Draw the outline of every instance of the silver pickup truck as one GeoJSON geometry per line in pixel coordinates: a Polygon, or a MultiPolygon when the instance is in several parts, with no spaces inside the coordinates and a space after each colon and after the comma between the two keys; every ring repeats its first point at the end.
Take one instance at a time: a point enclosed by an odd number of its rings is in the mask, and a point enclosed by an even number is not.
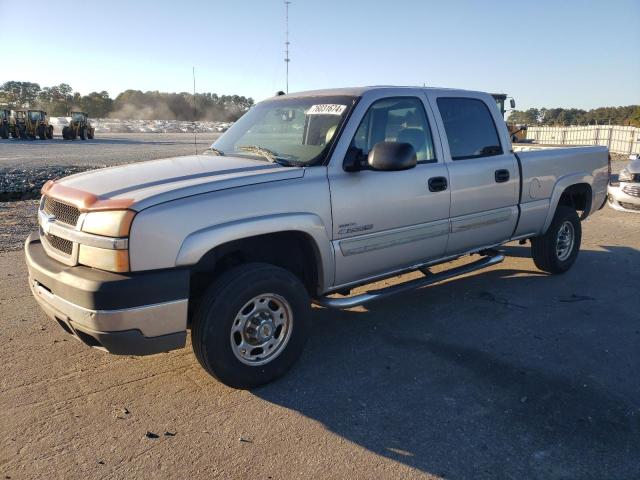
{"type": "Polygon", "coordinates": [[[219,138],[205,154],[138,163],[74,175],[45,185],[38,213],[39,230],[26,240],[26,257],[33,294],[47,314],[67,332],[88,345],[117,354],[151,354],[184,347],[188,328],[196,357],[207,371],[231,387],[248,388],[269,382],[287,371],[301,353],[310,330],[311,302],[326,308],[349,308],[418,286],[423,286],[499,263],[505,258],[495,247],[510,241],[530,239],[533,260],[539,269],[556,275],[567,271],[577,258],[581,240],[581,221],[604,205],[610,169],[606,147],[576,147],[514,154],[505,123],[490,94],[458,90],[399,87],[367,87],[316,91],[277,96],[256,105],[219,138]],[[381,290],[351,294],[352,288],[410,271],[421,271],[425,276],[381,290]],[[428,267],[476,253],[479,258],[434,275],[428,267]]]}

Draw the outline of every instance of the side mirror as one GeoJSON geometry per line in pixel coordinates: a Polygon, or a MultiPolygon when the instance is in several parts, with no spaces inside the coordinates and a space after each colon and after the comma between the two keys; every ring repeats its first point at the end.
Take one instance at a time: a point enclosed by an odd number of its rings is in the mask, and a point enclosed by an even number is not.
{"type": "Polygon", "coordinates": [[[383,171],[397,171],[410,169],[416,167],[417,159],[416,152],[411,144],[399,142],[378,142],[368,154],[367,162],[369,167],[374,170],[383,171]]]}
{"type": "Polygon", "coordinates": [[[515,109],[516,105],[515,101],[512,97],[510,100],[510,107],[511,109],[515,109]]]}

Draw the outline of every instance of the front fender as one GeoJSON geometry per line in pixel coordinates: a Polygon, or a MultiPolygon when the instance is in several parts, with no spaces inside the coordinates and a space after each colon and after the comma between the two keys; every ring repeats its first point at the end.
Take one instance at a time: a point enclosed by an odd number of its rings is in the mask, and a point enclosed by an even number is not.
{"type": "Polygon", "coordinates": [[[593,185],[593,176],[587,172],[579,172],[559,178],[554,186],[550,200],[549,208],[543,228],[541,233],[544,234],[550,226],[554,216],[561,197],[563,192],[569,187],[576,184],[585,183],[591,186],[593,185]]]}
{"type": "Polygon", "coordinates": [[[306,213],[287,213],[270,215],[262,217],[249,218],[211,226],[192,233],[186,237],[180,248],[175,262],[176,266],[188,266],[197,264],[204,255],[212,249],[223,244],[233,241],[265,234],[292,231],[304,233],[310,236],[314,243],[319,257],[318,263],[319,284],[324,291],[330,288],[334,279],[334,258],[330,240],[327,235],[327,230],[320,217],[314,214],[306,213]]]}

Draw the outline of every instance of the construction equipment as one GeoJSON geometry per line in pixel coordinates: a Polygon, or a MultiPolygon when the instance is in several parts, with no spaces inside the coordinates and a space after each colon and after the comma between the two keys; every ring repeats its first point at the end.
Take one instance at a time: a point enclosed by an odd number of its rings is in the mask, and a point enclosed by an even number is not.
{"type": "Polygon", "coordinates": [[[88,119],[88,114],[84,112],[71,112],[71,120],[69,125],[64,127],[62,131],[63,139],[68,140],[72,140],[78,137],[83,140],[94,138],[95,131],[95,127],[92,126],[88,119]]]}
{"type": "MultiPolygon", "coordinates": [[[[513,143],[517,143],[524,140],[526,137],[527,125],[515,124],[507,122],[507,127],[513,143]]],[[[511,97],[509,97],[505,94],[499,94],[495,93],[491,94],[495,100],[498,107],[503,117],[503,119],[506,112],[505,103],[508,97],[510,99],[510,108],[513,109],[515,108],[515,100],[511,97]]]]}
{"type": "Polygon", "coordinates": [[[15,110],[15,123],[16,137],[20,138],[33,140],[37,137],[42,140],[51,139],[53,138],[53,126],[49,125],[49,120],[47,114],[47,112],[39,110],[15,110]]]}
{"type": "Polygon", "coordinates": [[[4,139],[8,139],[11,134],[15,139],[15,121],[11,114],[11,109],[0,109],[0,138],[4,139]]]}

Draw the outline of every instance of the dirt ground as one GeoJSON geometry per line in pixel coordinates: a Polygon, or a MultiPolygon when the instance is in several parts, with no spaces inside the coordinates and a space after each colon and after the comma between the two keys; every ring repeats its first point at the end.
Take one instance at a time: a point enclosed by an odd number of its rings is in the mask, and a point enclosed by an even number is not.
{"type": "Polygon", "coordinates": [[[6,204],[2,224],[6,238],[0,256],[0,366],[0,479],[252,478],[257,479],[322,478],[412,478],[491,479],[640,478],[640,296],[640,215],[616,212],[606,207],[583,224],[583,248],[573,269],[561,277],[538,272],[529,257],[529,246],[506,245],[507,260],[496,267],[349,311],[313,310],[313,331],[305,352],[295,368],[282,380],[253,391],[231,390],[206,375],[189,348],[149,357],[118,357],[87,348],[45,317],[29,293],[21,244],[33,203],[6,204]],[[5,218],[12,219],[13,230],[5,229],[5,218]]]}
{"type": "Polygon", "coordinates": [[[637,373],[640,348],[640,254],[640,218],[606,209],[584,224],[584,246],[575,267],[564,276],[550,277],[535,270],[527,247],[508,245],[509,259],[495,268],[371,305],[342,312],[314,308],[313,333],[306,352],[290,374],[278,382],[254,391],[234,391],[209,378],[199,367],[189,348],[149,357],[117,357],[86,348],[46,319],[29,294],[21,251],[0,253],[0,306],[2,310],[0,402],[0,474],[9,479],[56,478],[457,478],[634,478],[640,477],[640,380],[637,373]]]}

